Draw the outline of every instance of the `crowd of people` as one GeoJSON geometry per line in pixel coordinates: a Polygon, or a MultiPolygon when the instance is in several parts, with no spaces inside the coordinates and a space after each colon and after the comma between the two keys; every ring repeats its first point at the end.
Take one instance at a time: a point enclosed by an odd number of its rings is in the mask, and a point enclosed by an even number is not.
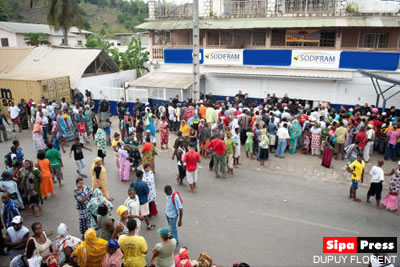
{"type": "MultiPolygon", "coordinates": [[[[210,92],[195,103],[188,99],[182,103],[177,95],[166,103],[153,105],[142,103],[138,100],[132,105],[122,99],[117,105],[119,131],[112,134],[111,105],[105,98],[99,101],[97,110],[90,92],[86,90],[86,96],[79,92],[75,94],[72,103],[51,101],[42,98],[40,103],[22,101],[16,106],[12,103],[9,109],[10,123],[5,113],[0,112],[0,127],[5,142],[8,138],[5,123],[12,124],[12,131],[32,128],[32,140],[37,153],[37,160],[26,159],[18,140],[14,138],[9,152],[4,156],[7,169],[2,172],[0,183],[3,205],[2,222],[6,230],[6,238],[0,237],[0,251],[9,255],[12,266],[38,266],[42,263],[52,266],[119,266],[146,266],[147,242],[140,234],[143,220],[147,231],[152,231],[157,227],[151,221],[158,213],[155,180],[156,169],[155,158],[160,149],[172,149],[172,159],[177,161],[177,183],[181,186],[186,178],[189,192],[195,192],[199,178],[198,165],[202,159],[209,159],[209,171],[214,171],[216,178],[234,177],[234,169],[239,167],[241,154],[250,159],[255,158],[263,166],[268,162],[270,155],[283,159],[288,154],[300,153],[321,158],[321,165],[329,168],[333,159],[343,160],[352,179],[349,198],[359,203],[356,194],[359,184],[363,182],[365,165],[369,162],[371,153],[381,153],[383,158],[370,170],[371,184],[366,197],[368,203],[373,196],[379,209],[382,205],[398,215],[398,195],[400,188],[400,160],[397,168],[383,172],[384,159],[396,161],[400,150],[400,130],[397,125],[398,115],[395,107],[382,112],[377,108],[367,104],[348,109],[343,106],[337,109],[324,102],[318,104],[306,101],[268,95],[262,102],[256,102],[240,91],[234,96],[219,101],[210,92]],[[64,186],[63,164],[67,160],[63,155],[70,145],[69,157],[74,159],[78,176],[74,193],[81,237],[71,236],[65,224],[60,224],[54,241],[50,241],[50,235],[43,230],[40,222],[31,225],[32,234],[23,224],[22,210],[26,210],[28,215],[41,216],[44,201],[54,196],[54,184],[64,186]],[[114,220],[111,215],[114,200],[109,193],[104,158],[112,153],[122,182],[128,183],[127,200],[117,208],[118,220],[114,220]],[[84,150],[92,151],[92,144],[97,154],[89,170],[91,187],[84,184],[86,164],[84,150]],[[384,175],[391,176],[389,191],[381,201],[384,175]],[[155,133],[160,131],[160,141],[158,146],[155,133]],[[170,134],[177,135],[171,147],[170,134]]],[[[174,190],[171,185],[165,185],[164,190],[166,201],[165,211],[168,227],[159,228],[160,242],[152,250],[151,266],[213,266],[212,258],[203,252],[196,261],[190,261],[187,248],[183,248],[175,255],[176,248],[179,243],[178,227],[182,225],[183,202],[179,192],[174,190]]],[[[244,262],[236,266],[247,266],[244,262]]]]}

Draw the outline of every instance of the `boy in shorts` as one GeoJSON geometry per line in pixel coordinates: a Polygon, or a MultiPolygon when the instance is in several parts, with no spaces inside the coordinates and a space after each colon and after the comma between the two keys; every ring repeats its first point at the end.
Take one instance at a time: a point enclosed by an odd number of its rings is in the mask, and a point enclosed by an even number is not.
{"type": "Polygon", "coordinates": [[[361,154],[357,154],[357,159],[353,162],[347,167],[347,171],[352,174],[352,184],[350,188],[350,193],[349,198],[354,200],[356,202],[360,202],[361,200],[357,198],[356,197],[356,191],[358,188],[358,183],[361,179],[361,183],[363,183],[363,182],[365,163],[362,159],[362,158],[361,154]]]}
{"type": "Polygon", "coordinates": [[[74,159],[76,163],[77,169],[77,173],[81,176],[85,178],[87,178],[87,175],[83,174],[82,172],[85,167],[85,164],[84,157],[82,149],[85,149],[89,151],[92,151],[92,149],[86,147],[80,142],[80,138],[79,137],[75,137],[74,143],[71,148],[71,150],[69,155],[70,159],[72,155],[72,152],[74,152],[74,159]]]}
{"type": "Polygon", "coordinates": [[[195,150],[194,144],[191,143],[189,146],[189,150],[185,155],[182,161],[186,163],[186,175],[188,180],[189,186],[189,191],[193,193],[198,179],[198,170],[197,163],[201,162],[200,154],[197,152],[195,150]]]}

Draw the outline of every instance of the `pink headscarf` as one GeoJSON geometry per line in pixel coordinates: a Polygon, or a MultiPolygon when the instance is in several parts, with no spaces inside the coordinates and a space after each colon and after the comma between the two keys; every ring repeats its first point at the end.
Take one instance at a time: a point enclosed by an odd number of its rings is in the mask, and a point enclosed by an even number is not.
{"type": "Polygon", "coordinates": [[[34,125],[33,128],[32,134],[36,133],[43,134],[42,125],[42,120],[38,119],[39,120],[36,120],[34,125]]]}

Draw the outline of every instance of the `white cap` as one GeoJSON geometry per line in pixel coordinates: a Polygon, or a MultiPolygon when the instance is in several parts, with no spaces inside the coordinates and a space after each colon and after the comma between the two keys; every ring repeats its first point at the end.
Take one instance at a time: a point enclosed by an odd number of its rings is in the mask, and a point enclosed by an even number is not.
{"type": "Polygon", "coordinates": [[[14,224],[18,224],[22,222],[23,221],[21,216],[16,216],[12,219],[12,223],[14,224]]]}

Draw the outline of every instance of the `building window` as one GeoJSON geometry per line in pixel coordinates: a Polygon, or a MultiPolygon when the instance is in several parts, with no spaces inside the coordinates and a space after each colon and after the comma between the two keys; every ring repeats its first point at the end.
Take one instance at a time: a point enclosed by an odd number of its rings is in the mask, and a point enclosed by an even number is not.
{"type": "Polygon", "coordinates": [[[219,44],[219,32],[217,31],[208,31],[207,34],[207,45],[216,46],[220,45],[219,44]]]}
{"type": "Polygon", "coordinates": [[[225,46],[229,46],[233,44],[233,32],[221,32],[220,35],[220,45],[225,46]]]}
{"type": "Polygon", "coordinates": [[[321,32],[320,37],[320,47],[334,47],[335,45],[336,36],[335,32],[321,32]]]}
{"type": "Polygon", "coordinates": [[[82,40],[78,40],[78,45],[81,46],[82,46],[82,40]]]}
{"type": "Polygon", "coordinates": [[[254,31],[252,34],[252,45],[255,46],[265,46],[266,42],[266,32],[264,31],[254,31]]]}
{"type": "Polygon", "coordinates": [[[285,46],[285,34],[286,34],[285,30],[272,30],[271,41],[271,46],[285,46]]]}
{"type": "Polygon", "coordinates": [[[8,38],[1,38],[1,46],[4,47],[9,47],[9,45],[8,38]]]}
{"type": "Polygon", "coordinates": [[[388,34],[386,33],[366,33],[365,35],[364,33],[363,46],[365,48],[387,48],[388,42],[388,34]]]}

